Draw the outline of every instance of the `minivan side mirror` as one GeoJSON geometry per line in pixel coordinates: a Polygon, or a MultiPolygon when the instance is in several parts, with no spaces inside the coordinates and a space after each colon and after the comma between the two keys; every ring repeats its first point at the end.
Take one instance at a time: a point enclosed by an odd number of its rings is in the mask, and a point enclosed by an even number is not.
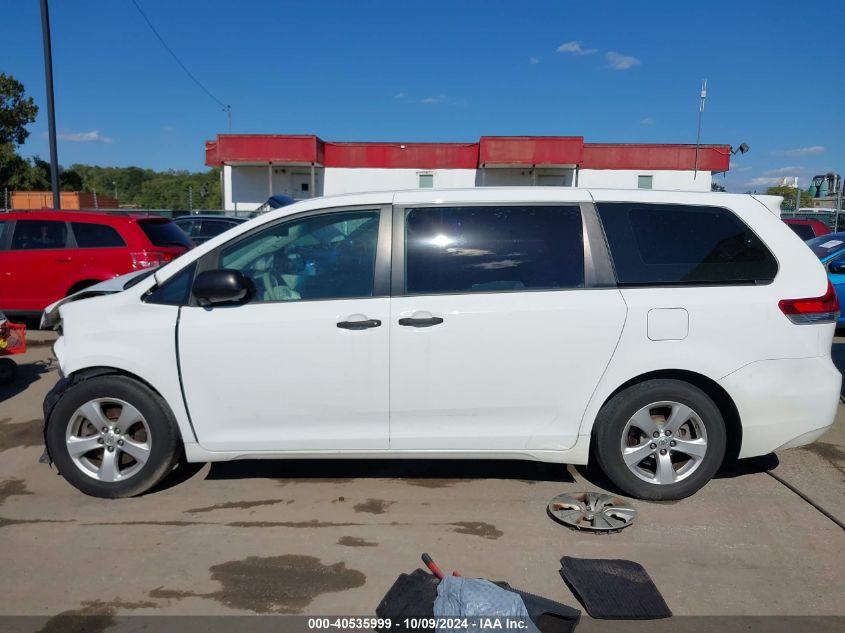
{"type": "Polygon", "coordinates": [[[250,280],[238,270],[230,269],[206,270],[197,276],[192,287],[192,292],[201,305],[237,302],[241,301],[249,295],[253,286],[250,280]]]}
{"type": "Polygon", "coordinates": [[[838,274],[845,274],[845,258],[838,258],[831,261],[828,265],[828,269],[831,273],[838,274]]]}

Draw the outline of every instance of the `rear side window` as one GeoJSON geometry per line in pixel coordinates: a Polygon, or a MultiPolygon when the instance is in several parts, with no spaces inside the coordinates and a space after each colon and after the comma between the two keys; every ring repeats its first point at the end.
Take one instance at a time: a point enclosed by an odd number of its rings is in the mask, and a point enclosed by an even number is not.
{"type": "Polygon", "coordinates": [[[474,206],[470,207],[447,207],[409,209],[406,213],[406,292],[410,294],[433,294],[576,288],[584,286],[584,256],[582,222],[580,208],[575,206],[474,206]]]}
{"type": "Polygon", "coordinates": [[[596,206],[605,231],[619,283],[637,285],[650,284],[743,283],[768,282],[775,278],[778,266],[775,258],[758,237],[732,212],[721,207],[627,203],[604,203],[596,206]]]}
{"type": "Polygon", "coordinates": [[[192,245],[190,240],[183,230],[170,221],[161,221],[139,220],[138,224],[153,245],[163,247],[181,246],[190,249],[192,245]]]}
{"type": "Polygon", "coordinates": [[[0,221],[0,248],[2,248],[5,233],[7,224],[9,224],[5,221],[0,221]]]}
{"type": "Polygon", "coordinates": [[[101,224],[76,222],[70,223],[73,231],[77,246],[81,248],[110,247],[122,247],[127,246],[119,234],[113,227],[101,224]]]}
{"type": "Polygon", "coordinates": [[[59,221],[20,220],[16,222],[11,244],[11,249],[16,250],[57,249],[66,248],[67,240],[67,227],[65,222],[59,221]]]}
{"type": "Polygon", "coordinates": [[[793,224],[791,223],[787,225],[802,239],[806,241],[814,238],[815,236],[813,229],[810,225],[802,224],[793,224]]]}

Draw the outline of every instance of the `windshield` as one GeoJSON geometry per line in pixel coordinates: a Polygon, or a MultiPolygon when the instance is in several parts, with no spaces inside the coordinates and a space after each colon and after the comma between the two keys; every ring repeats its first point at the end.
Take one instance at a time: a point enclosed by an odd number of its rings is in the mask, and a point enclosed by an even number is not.
{"type": "Polygon", "coordinates": [[[835,233],[822,236],[809,240],[806,242],[816,256],[820,259],[824,259],[845,248],[845,232],[840,233],[835,233]]]}

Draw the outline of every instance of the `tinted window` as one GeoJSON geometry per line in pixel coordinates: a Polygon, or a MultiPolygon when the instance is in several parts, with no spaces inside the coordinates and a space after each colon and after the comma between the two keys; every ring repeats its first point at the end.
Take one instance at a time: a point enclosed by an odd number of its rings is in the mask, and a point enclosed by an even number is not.
{"type": "Polygon", "coordinates": [[[801,239],[806,241],[811,239],[815,237],[814,231],[810,225],[802,224],[791,224],[786,225],[793,230],[801,239]]]}
{"type": "Polygon", "coordinates": [[[823,259],[834,254],[838,251],[845,249],[845,233],[834,233],[817,237],[807,242],[812,251],[821,259],[823,259]]]}
{"type": "Polygon", "coordinates": [[[0,247],[1,249],[3,244],[3,240],[5,233],[7,222],[5,221],[0,221],[0,247]]]}
{"type": "Polygon", "coordinates": [[[235,226],[235,223],[231,223],[223,220],[207,219],[203,219],[202,222],[200,234],[209,238],[217,235],[235,226]]]}
{"type": "Polygon", "coordinates": [[[15,225],[11,248],[17,250],[42,249],[58,249],[66,247],[67,229],[65,222],[55,221],[18,220],[15,225]]]}
{"type": "Polygon", "coordinates": [[[308,299],[333,299],[372,296],[379,218],[379,211],[333,213],[309,217],[277,224],[240,241],[222,252],[219,267],[240,270],[254,282],[257,291],[251,301],[282,301],[308,299]]]}
{"type": "Polygon", "coordinates": [[[126,245],[118,232],[113,228],[107,225],[90,223],[79,223],[75,222],[71,224],[77,246],[81,248],[96,247],[122,247],[126,245]]]}
{"type": "Polygon", "coordinates": [[[186,305],[188,301],[196,267],[196,263],[193,263],[160,286],[151,291],[147,296],[146,301],[149,303],[172,305],[186,305]]]}
{"type": "Polygon", "coordinates": [[[777,261],[757,236],[735,215],[726,209],[717,207],[628,203],[605,203],[598,205],[598,212],[604,227],[619,282],[631,284],[670,283],[717,283],[771,281],[777,272],[777,261]]]}
{"type": "Polygon", "coordinates": [[[584,287],[584,257],[581,214],[579,207],[525,206],[493,207],[410,208],[406,214],[406,292],[412,294],[433,294],[467,292],[487,292],[529,289],[550,289],[584,287]]]}
{"type": "Polygon", "coordinates": [[[156,246],[182,246],[189,250],[192,245],[186,233],[173,223],[168,221],[146,221],[142,220],[137,223],[147,236],[151,243],[156,246]]]}
{"type": "Polygon", "coordinates": [[[195,219],[179,219],[174,221],[174,224],[177,226],[189,236],[193,237],[199,234],[200,221],[195,219]]]}

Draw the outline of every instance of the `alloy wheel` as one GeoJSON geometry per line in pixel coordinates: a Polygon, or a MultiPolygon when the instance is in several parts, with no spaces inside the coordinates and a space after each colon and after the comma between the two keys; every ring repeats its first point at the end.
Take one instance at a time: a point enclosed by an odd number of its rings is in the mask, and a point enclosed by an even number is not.
{"type": "Polygon", "coordinates": [[[66,447],[71,460],[82,472],[96,480],[109,483],[126,480],[140,471],[149,459],[152,441],[149,425],[138,409],[126,401],[114,398],[98,398],[87,402],[75,410],[68,423],[65,436],[66,447]]]}
{"type": "Polygon", "coordinates": [[[706,427],[700,416],[690,407],[682,403],[671,401],[660,401],[644,406],[630,417],[623,431],[621,439],[621,449],[623,461],[631,472],[640,479],[649,483],[663,485],[673,484],[688,478],[701,464],[708,448],[706,427]]]}

